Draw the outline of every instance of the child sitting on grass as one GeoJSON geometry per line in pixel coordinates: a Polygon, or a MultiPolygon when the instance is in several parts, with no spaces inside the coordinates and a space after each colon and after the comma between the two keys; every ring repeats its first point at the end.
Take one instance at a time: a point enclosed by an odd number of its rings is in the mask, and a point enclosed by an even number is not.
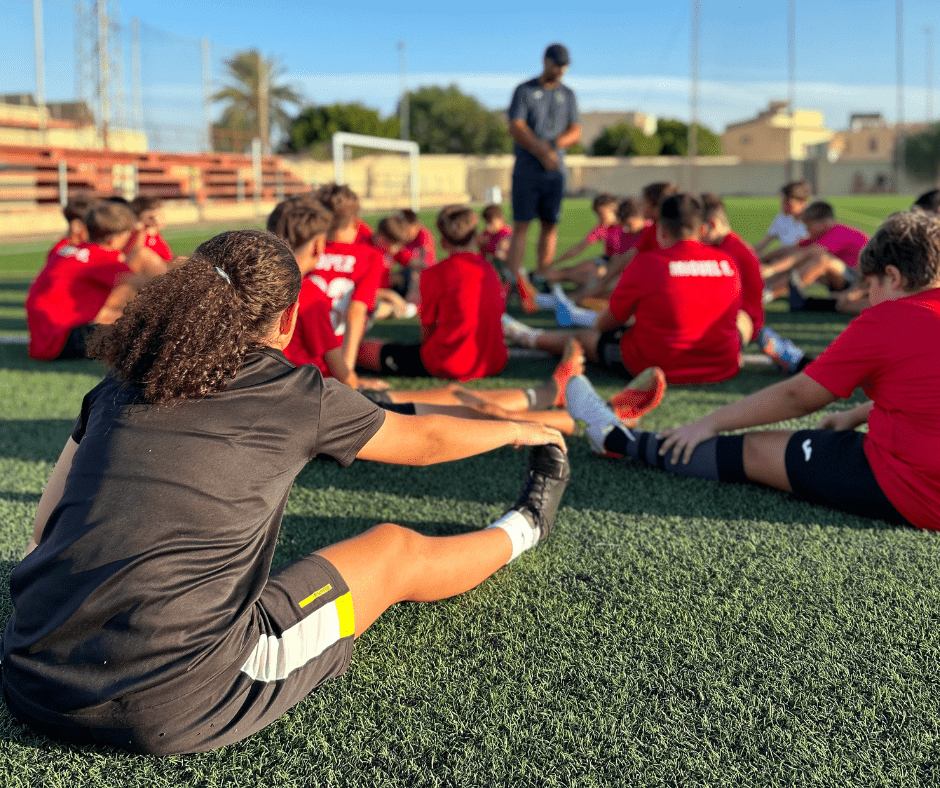
{"type": "Polygon", "coordinates": [[[407,292],[409,278],[406,271],[394,270],[398,252],[404,247],[410,235],[406,221],[399,213],[381,219],[370,239],[370,244],[383,254],[384,273],[376,297],[376,305],[372,317],[375,321],[389,318],[404,319],[416,317],[418,311],[416,303],[419,299],[417,292],[417,279],[414,280],[414,292],[408,302],[402,296],[401,292],[407,292]]]}
{"type": "Polygon", "coordinates": [[[540,272],[547,282],[572,282],[580,286],[585,286],[596,281],[606,273],[608,263],[612,255],[617,253],[620,241],[620,226],[617,215],[618,201],[616,197],[610,194],[604,193],[594,198],[592,208],[598,219],[598,224],[579,242],[564,252],[540,272]],[[578,256],[597,243],[604,243],[603,254],[565,268],[559,268],[560,264],[578,256]]]}
{"type": "Polygon", "coordinates": [[[422,273],[420,282],[422,339],[421,344],[404,344],[373,340],[363,341],[357,363],[363,368],[386,375],[415,376],[432,376],[457,380],[467,380],[499,374],[508,360],[499,320],[505,307],[499,279],[492,268],[474,249],[478,217],[470,208],[455,205],[444,208],[438,216],[437,225],[444,247],[449,253],[448,257],[422,273]]]}
{"type": "Polygon", "coordinates": [[[506,223],[502,206],[497,204],[490,204],[483,209],[482,214],[484,229],[478,234],[477,241],[480,254],[492,265],[496,271],[504,280],[509,281],[510,278],[506,262],[513,231],[511,227],[506,223]]]}
{"type": "Polygon", "coordinates": [[[67,247],[75,248],[88,241],[88,232],[85,220],[90,209],[97,199],[88,195],[80,195],[69,199],[63,210],[63,214],[68,224],[67,234],[56,243],[47,254],[46,261],[47,265],[67,247]]]}
{"type": "MultiPolygon", "coordinates": [[[[807,229],[800,217],[807,205],[812,195],[812,186],[808,181],[800,180],[785,184],[781,189],[781,210],[774,218],[764,237],[755,246],[755,252],[761,256],[776,239],[782,248],[792,247],[807,236],[807,229]]],[[[763,262],[770,262],[772,257],[764,257],[763,262]]]]}
{"type": "Polygon", "coordinates": [[[724,481],[752,481],[793,493],[799,498],[853,514],[931,529],[940,529],[940,351],[940,219],[922,210],[890,215],[864,249],[859,262],[872,305],[852,321],[830,347],[799,374],[723,407],[689,424],[657,433],[631,432],[621,426],[583,377],[574,379],[568,384],[567,401],[572,417],[583,422],[596,452],[629,457],[679,475],[724,481]],[[753,431],[740,435],[719,434],[807,416],[842,398],[849,398],[858,386],[870,399],[846,411],[826,415],[817,429],[753,431]],[[867,433],[854,430],[867,422],[867,433]]]}
{"type": "Polygon", "coordinates": [[[422,224],[417,213],[409,208],[399,212],[398,217],[404,224],[407,236],[406,241],[394,256],[394,260],[402,267],[402,280],[393,285],[400,295],[406,298],[417,295],[417,282],[422,270],[435,264],[437,257],[435,240],[429,229],[422,224]]]}
{"type": "Polygon", "coordinates": [[[867,235],[858,229],[837,223],[833,207],[827,202],[817,201],[803,211],[802,217],[807,229],[808,237],[798,242],[797,246],[784,250],[761,268],[769,298],[776,298],[790,291],[790,311],[838,311],[855,315],[869,304],[857,275],[858,256],[868,239],[867,235]],[[833,291],[841,293],[836,299],[806,299],[804,288],[817,281],[822,281],[833,291]]]}
{"type": "Polygon", "coordinates": [[[77,246],[64,245],[39,274],[29,290],[25,305],[30,336],[28,353],[32,358],[42,360],[86,358],[87,344],[96,326],[113,323],[150,276],[133,270],[126,261],[123,250],[137,224],[136,216],[127,208],[116,202],[100,201],[92,204],[84,220],[90,240],[77,246]]]}

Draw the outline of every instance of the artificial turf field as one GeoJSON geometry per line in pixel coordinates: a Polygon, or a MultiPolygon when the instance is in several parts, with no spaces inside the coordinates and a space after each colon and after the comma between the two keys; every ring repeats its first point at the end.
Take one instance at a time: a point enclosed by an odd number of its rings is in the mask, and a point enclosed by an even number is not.
{"type": "MultiPolygon", "coordinates": [[[[569,439],[573,475],[550,539],[466,595],[434,604],[401,604],[382,617],[358,642],[348,674],[321,687],[281,719],[248,740],[209,754],[161,759],[108,750],[68,748],[35,736],[0,707],[0,786],[452,785],[717,786],[940,785],[940,553],[935,534],[836,513],[770,490],[689,480],[593,455],[584,436],[569,439]]],[[[506,449],[461,462],[421,469],[358,463],[345,470],[328,463],[312,463],[298,476],[288,505],[274,562],[282,563],[389,519],[434,535],[485,527],[515,499],[524,472],[525,454],[506,449]]],[[[36,503],[85,393],[102,375],[92,362],[39,363],[28,360],[25,344],[0,345],[0,621],[11,613],[6,579],[29,539],[36,503]]],[[[649,430],[681,423],[780,379],[773,369],[761,366],[720,385],[671,387],[662,406],[644,421],[649,430]]],[[[0,336],[26,336],[22,301],[49,243],[0,247],[0,336]]],[[[779,302],[770,306],[768,323],[816,353],[847,324],[844,316],[789,314],[779,302]]],[[[871,232],[890,211],[910,205],[909,197],[833,198],[839,219],[871,232]]],[[[776,200],[727,200],[733,226],[751,242],[761,237],[777,207],[776,200]]],[[[530,386],[551,374],[551,360],[513,358],[502,377],[470,384],[476,387],[530,386]]],[[[561,248],[576,242],[593,223],[588,201],[568,200],[561,230],[561,248]]],[[[175,251],[185,254],[214,230],[167,232],[175,251]]],[[[371,333],[417,342],[415,321],[382,324],[371,333]]],[[[614,393],[623,382],[592,368],[587,372],[603,395],[614,393]]],[[[533,322],[551,325],[549,313],[538,313],[533,322]]],[[[424,386],[426,381],[393,382],[397,387],[424,386]]],[[[819,416],[791,423],[812,427],[819,416]]]]}

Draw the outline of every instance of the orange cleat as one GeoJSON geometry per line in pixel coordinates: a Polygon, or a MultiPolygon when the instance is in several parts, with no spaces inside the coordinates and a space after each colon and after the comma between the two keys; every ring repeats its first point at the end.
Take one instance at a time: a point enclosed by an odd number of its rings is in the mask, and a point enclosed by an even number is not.
{"type": "Polygon", "coordinates": [[[627,427],[634,427],[642,416],[656,408],[662,401],[666,388],[664,373],[657,367],[650,367],[642,372],[627,384],[623,390],[611,398],[610,404],[620,421],[627,427]]]}

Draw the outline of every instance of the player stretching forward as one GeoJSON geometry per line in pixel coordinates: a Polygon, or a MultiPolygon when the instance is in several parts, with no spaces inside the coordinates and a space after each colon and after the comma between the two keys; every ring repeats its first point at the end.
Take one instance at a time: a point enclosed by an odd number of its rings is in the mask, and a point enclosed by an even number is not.
{"type": "Polygon", "coordinates": [[[430,602],[467,591],[548,536],[570,473],[560,434],[537,424],[388,414],[345,385],[325,380],[313,366],[294,367],[281,353],[293,334],[301,275],[289,247],[270,233],[236,230],[202,243],[189,260],[145,289],[112,328],[98,335],[92,354],[108,366],[110,374],[85,397],[79,417],[39,502],[31,548],[10,577],[13,612],[2,635],[2,688],[7,705],[19,720],[55,738],[78,744],[103,744],[160,755],[207,751],[244,739],[279,717],[327,679],[345,673],[357,638],[389,607],[403,600],[430,602]],[[507,445],[534,446],[519,501],[488,528],[434,538],[388,522],[271,571],[271,562],[291,484],[307,463],[321,456],[348,467],[356,458],[403,465],[428,465],[468,457],[507,445]]]}
{"type": "Polygon", "coordinates": [[[636,459],[679,475],[733,482],[753,481],[794,493],[798,498],[855,514],[923,528],[940,529],[940,344],[940,219],[922,210],[890,215],[862,252],[859,266],[868,286],[872,305],[847,326],[835,342],[800,374],[723,407],[687,425],[658,433],[632,432],[622,427],[583,377],[572,379],[567,388],[568,408],[575,418],[585,422],[594,451],[636,459]],[[719,433],[803,417],[852,394],[859,385],[871,400],[846,411],[826,415],[817,429],[753,431],[738,436],[719,433]],[[854,430],[867,422],[868,433],[854,430]]]}

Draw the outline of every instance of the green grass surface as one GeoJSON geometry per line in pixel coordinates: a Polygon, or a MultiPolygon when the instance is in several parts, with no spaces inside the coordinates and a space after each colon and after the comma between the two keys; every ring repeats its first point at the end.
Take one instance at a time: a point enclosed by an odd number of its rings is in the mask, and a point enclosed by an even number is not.
{"type": "MultiPolygon", "coordinates": [[[[592,455],[584,437],[569,440],[573,476],[550,540],[469,593],[443,603],[396,606],[358,641],[349,673],[317,690],[284,717],[247,741],[204,755],[158,759],[101,749],[61,747],[33,734],[0,709],[0,781],[4,786],[531,785],[640,786],[919,786],[940,784],[940,547],[934,534],[835,513],[765,489],[684,479],[592,455]]],[[[411,469],[358,462],[348,469],[312,462],[300,475],[290,498],[275,561],[286,561],[390,519],[432,535],[484,527],[514,499],[524,471],[525,455],[508,449],[445,466],[411,469]]],[[[34,364],[23,345],[0,345],[0,574],[3,584],[28,540],[36,502],[86,391],[101,374],[93,362],[34,364]]],[[[673,387],[645,425],[652,430],[688,420],[781,378],[761,367],[715,387],[673,387]]],[[[41,249],[0,256],[0,333],[24,333],[21,303],[41,249]]],[[[817,353],[844,327],[845,317],[785,313],[777,303],[769,311],[769,323],[817,353]]],[[[760,237],[776,210],[775,200],[729,200],[733,223],[751,241],[760,237]]],[[[854,197],[835,206],[846,221],[871,231],[887,212],[910,201],[854,197]]],[[[476,386],[533,385],[553,369],[546,359],[513,359],[501,379],[476,382],[476,386]]],[[[567,201],[561,245],[575,243],[592,222],[586,201],[567,201]]],[[[383,325],[374,333],[416,341],[417,326],[404,322],[383,325]]],[[[177,251],[188,252],[207,233],[168,234],[177,251]]],[[[603,394],[613,394],[620,383],[596,369],[589,372],[603,394]]],[[[11,612],[9,595],[0,590],[0,621],[11,612]]]]}

